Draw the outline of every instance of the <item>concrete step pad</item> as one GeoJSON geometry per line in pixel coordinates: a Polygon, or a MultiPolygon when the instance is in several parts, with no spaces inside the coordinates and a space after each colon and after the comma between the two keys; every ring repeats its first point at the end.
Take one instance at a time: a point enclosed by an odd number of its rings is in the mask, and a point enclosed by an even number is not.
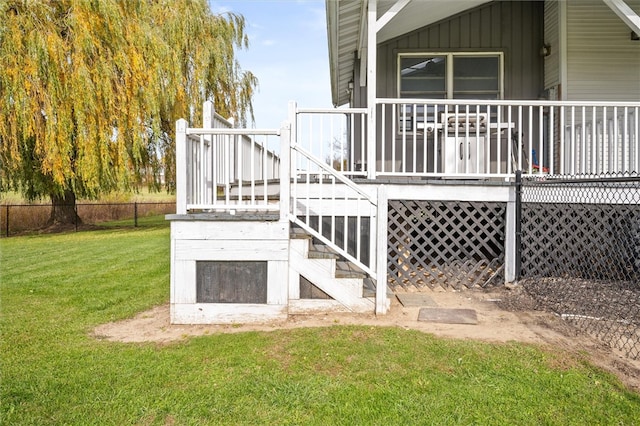
{"type": "Polygon", "coordinates": [[[472,309],[442,308],[421,308],[418,317],[418,321],[451,324],[466,324],[475,325],[478,323],[476,311],[472,309]]]}

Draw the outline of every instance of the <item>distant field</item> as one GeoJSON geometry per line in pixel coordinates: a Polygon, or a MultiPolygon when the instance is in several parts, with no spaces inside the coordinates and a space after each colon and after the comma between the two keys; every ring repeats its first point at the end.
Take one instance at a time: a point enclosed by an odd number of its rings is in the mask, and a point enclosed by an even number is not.
{"type": "Polygon", "coordinates": [[[629,425],[640,424],[640,396],[628,391],[612,376],[601,371],[577,356],[517,343],[495,344],[437,338],[420,332],[394,328],[344,326],[213,335],[187,339],[170,345],[113,343],[89,336],[96,325],[129,317],[169,300],[169,230],[167,222],[158,221],[156,226],[49,235],[14,237],[0,240],[0,423],[10,425],[124,425],[207,424],[424,425],[629,425]]]}
{"type": "MultiPolygon", "coordinates": [[[[120,226],[134,226],[137,217],[139,225],[146,222],[150,216],[158,216],[175,212],[175,195],[163,193],[146,193],[113,194],[98,200],[77,200],[77,212],[83,224],[88,225],[112,226],[117,221],[120,226]]],[[[0,236],[6,237],[27,232],[38,232],[45,228],[51,213],[50,201],[45,199],[29,202],[15,193],[4,193],[0,199],[0,236]]]]}
{"type": "MultiPolygon", "coordinates": [[[[165,191],[157,192],[149,192],[146,188],[137,193],[133,192],[127,193],[117,193],[106,195],[97,200],[84,200],[82,199],[76,200],[80,203],[104,203],[127,202],[175,202],[175,194],[169,194],[165,191]]],[[[23,197],[19,193],[13,192],[0,192],[0,204],[30,204],[30,202],[23,197]]],[[[41,199],[32,201],[32,203],[41,204],[49,204],[50,200],[46,197],[41,199]]]]}

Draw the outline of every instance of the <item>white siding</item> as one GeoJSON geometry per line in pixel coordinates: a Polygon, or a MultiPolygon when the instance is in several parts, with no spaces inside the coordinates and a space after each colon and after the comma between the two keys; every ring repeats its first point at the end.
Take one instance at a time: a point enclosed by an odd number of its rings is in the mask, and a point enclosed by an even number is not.
{"type": "MultiPolygon", "coordinates": [[[[568,81],[566,90],[568,100],[579,101],[637,101],[640,97],[640,41],[631,41],[631,30],[602,0],[570,0],[567,4],[568,81]]],[[[637,12],[640,11],[640,0],[626,0],[627,4],[637,12]]]]}
{"type": "MultiPolygon", "coordinates": [[[[560,59],[559,22],[559,18],[558,14],[559,6],[558,2],[554,1],[546,1],[544,13],[544,41],[545,45],[549,46],[550,54],[544,58],[544,80],[545,90],[554,89],[560,84],[560,74],[559,63],[560,59]]],[[[555,96],[552,100],[556,100],[555,96]]]]}

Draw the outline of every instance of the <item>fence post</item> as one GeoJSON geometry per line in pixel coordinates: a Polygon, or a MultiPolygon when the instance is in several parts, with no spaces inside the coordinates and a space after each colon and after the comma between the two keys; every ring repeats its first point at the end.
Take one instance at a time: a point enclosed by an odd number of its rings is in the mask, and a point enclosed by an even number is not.
{"type": "Polygon", "coordinates": [[[385,185],[379,185],[377,193],[377,214],[376,249],[376,306],[375,310],[376,314],[385,314],[388,308],[387,291],[387,233],[388,211],[388,197],[385,185]]]}
{"type": "Polygon", "coordinates": [[[138,206],[137,202],[134,202],[134,227],[138,227],[138,206]]]}
{"type": "Polygon", "coordinates": [[[10,207],[8,204],[6,207],[6,237],[9,237],[9,231],[10,227],[9,222],[9,213],[10,207]]]}
{"type": "Polygon", "coordinates": [[[187,214],[187,171],[188,165],[186,164],[187,158],[187,146],[186,148],[187,136],[186,132],[188,124],[185,119],[179,119],[176,123],[176,174],[176,214],[187,214]]]}
{"type": "Polygon", "coordinates": [[[280,131],[280,169],[279,173],[280,191],[280,221],[289,221],[290,201],[291,168],[290,164],[291,160],[291,149],[292,139],[291,124],[286,121],[282,123],[280,131]]]}
{"type": "Polygon", "coordinates": [[[516,247],[515,256],[515,278],[516,280],[520,279],[521,273],[521,255],[522,247],[521,243],[522,227],[522,172],[517,170],[516,175],[515,200],[515,243],[516,247]]]}

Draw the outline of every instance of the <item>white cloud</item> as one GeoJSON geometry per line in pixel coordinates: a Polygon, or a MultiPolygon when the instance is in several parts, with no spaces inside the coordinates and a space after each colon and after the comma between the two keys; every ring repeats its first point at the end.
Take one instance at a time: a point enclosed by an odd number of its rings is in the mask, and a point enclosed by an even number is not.
{"type": "Polygon", "coordinates": [[[230,7],[223,5],[218,2],[210,0],[209,3],[210,8],[213,14],[219,14],[217,15],[228,13],[233,11],[230,7]]]}

